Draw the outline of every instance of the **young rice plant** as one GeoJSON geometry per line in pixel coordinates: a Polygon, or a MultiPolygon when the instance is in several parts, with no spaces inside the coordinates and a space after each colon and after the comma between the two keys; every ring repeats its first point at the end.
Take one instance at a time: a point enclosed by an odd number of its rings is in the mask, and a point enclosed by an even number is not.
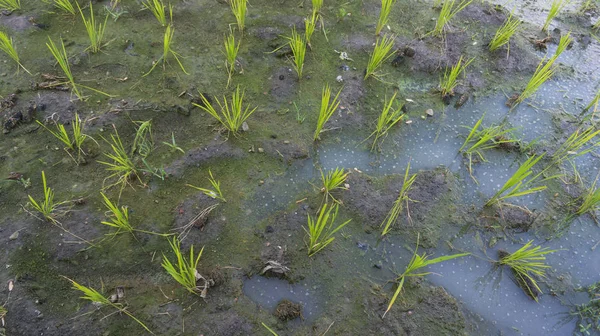
{"type": "Polygon", "coordinates": [[[230,0],[230,5],[232,12],[234,15],[236,19],[237,25],[239,30],[243,33],[245,26],[245,18],[247,10],[247,0],[230,0]]]}
{"type": "Polygon", "coordinates": [[[582,197],[582,203],[578,208],[576,212],[577,215],[582,215],[589,212],[592,213],[598,209],[600,205],[600,188],[595,187],[598,180],[599,174],[594,181],[591,186],[584,194],[582,197]]]}
{"type": "Polygon", "coordinates": [[[177,282],[187,289],[190,293],[197,294],[201,291],[201,288],[197,286],[198,274],[197,267],[203,252],[203,247],[197,255],[195,255],[193,245],[190,246],[189,255],[189,259],[185,258],[181,250],[180,242],[175,236],[169,241],[172,251],[176,255],[177,261],[174,265],[167,256],[163,254],[163,259],[162,266],[177,282]]]}
{"type": "Polygon", "coordinates": [[[131,152],[132,155],[139,154],[142,158],[146,158],[153,151],[154,147],[154,141],[152,131],[152,120],[145,121],[133,121],[137,125],[136,132],[131,152]]]}
{"type": "Polygon", "coordinates": [[[155,17],[158,21],[163,27],[168,25],[172,20],[172,14],[173,8],[170,3],[168,7],[169,11],[168,19],[167,17],[167,13],[166,11],[167,7],[162,0],[142,0],[142,4],[145,9],[150,10],[155,17]]]}
{"type": "MultiPolygon", "coordinates": [[[[76,15],[76,11],[70,0],[53,0],[51,1],[54,7],[66,13],[74,16],[76,15]]],[[[50,0],[47,1],[50,2],[50,0]]]]}
{"type": "Polygon", "coordinates": [[[1,50],[17,63],[17,69],[21,68],[29,74],[31,74],[22,64],[19,56],[14,46],[13,39],[4,32],[0,31],[0,50],[1,50]]]}
{"type": "Polygon", "coordinates": [[[54,191],[48,187],[44,171],[42,171],[42,177],[44,198],[38,202],[31,195],[27,195],[29,200],[28,204],[33,207],[36,211],[40,213],[45,220],[49,222],[55,222],[58,215],[59,215],[65,212],[61,210],[62,205],[69,203],[65,201],[61,202],[54,202],[54,191]]]}
{"type": "Polygon", "coordinates": [[[418,247],[419,243],[417,238],[417,243],[412,257],[404,272],[396,278],[397,288],[387,308],[382,317],[383,319],[388,312],[389,312],[402,290],[406,278],[411,277],[423,277],[432,273],[421,270],[421,269],[427,266],[450,260],[469,255],[469,253],[462,253],[430,259],[430,256],[425,253],[421,255],[418,254],[418,247]]]}
{"type": "Polygon", "coordinates": [[[81,155],[87,155],[83,150],[84,141],[89,138],[93,141],[95,141],[92,137],[84,133],[85,122],[82,122],[77,112],[74,119],[71,124],[72,126],[72,132],[73,136],[71,137],[63,124],[55,123],[57,128],[55,132],[42,123],[36,120],[36,122],[44,128],[65,145],[65,149],[77,164],[81,163],[81,155]],[[77,154],[77,158],[73,157],[69,151],[77,154]]]}
{"type": "Polygon", "coordinates": [[[542,31],[548,31],[549,26],[551,22],[568,3],[568,0],[554,0],[551,5],[551,7],[547,17],[543,26],[542,31]]]}
{"type": "Polygon", "coordinates": [[[313,138],[314,142],[320,139],[320,134],[324,131],[323,128],[326,122],[330,119],[333,114],[337,109],[340,103],[339,98],[342,88],[338,92],[331,102],[330,100],[331,94],[330,86],[327,83],[322,90],[321,105],[318,118],[316,129],[313,138]]]}
{"type": "Polygon", "coordinates": [[[493,38],[489,44],[489,50],[493,52],[504,45],[508,45],[508,52],[510,49],[510,40],[512,36],[516,33],[521,24],[521,20],[517,18],[513,18],[513,14],[512,12],[504,23],[496,32],[493,38]]]}
{"type": "Polygon", "coordinates": [[[211,189],[202,188],[189,184],[185,185],[196,189],[201,191],[206,195],[214,199],[218,199],[226,203],[226,199],[224,197],[220,187],[220,181],[216,180],[213,175],[210,169],[209,170],[209,181],[213,187],[212,191],[211,189]]]}
{"type": "Polygon", "coordinates": [[[454,89],[458,84],[458,78],[462,73],[465,77],[466,67],[475,59],[470,59],[463,64],[463,57],[461,56],[456,64],[449,69],[447,68],[444,74],[444,76],[440,81],[440,87],[442,96],[450,95],[454,95],[454,89]]]}
{"type": "Polygon", "coordinates": [[[182,70],[186,75],[190,75],[185,69],[183,65],[180,60],[181,55],[173,50],[172,47],[174,32],[175,30],[170,23],[166,28],[163,40],[163,53],[161,57],[155,62],[150,70],[145,74],[141,77],[144,77],[150,74],[160,62],[162,59],[163,69],[164,71],[168,60],[169,56],[173,56],[182,70]]]}
{"type": "Polygon", "coordinates": [[[436,25],[432,33],[435,36],[442,36],[445,32],[451,20],[454,16],[460,12],[470,4],[474,0],[461,0],[457,6],[456,0],[446,0],[443,4],[438,18],[436,22],[436,25]]]}
{"type": "Polygon", "coordinates": [[[336,204],[327,209],[327,202],[322,207],[317,218],[313,219],[309,214],[307,228],[304,228],[307,234],[308,239],[307,244],[309,258],[311,257],[334,241],[335,237],[333,235],[352,220],[348,220],[341,224],[334,227],[338,212],[338,205],[336,204]]]}
{"type": "Polygon", "coordinates": [[[21,9],[21,7],[20,0],[0,0],[0,10],[6,10],[11,12],[14,11],[21,9]]]}
{"type": "Polygon", "coordinates": [[[414,201],[409,198],[408,193],[411,189],[416,179],[417,175],[416,173],[411,175],[409,175],[410,166],[410,162],[409,162],[405,171],[402,187],[396,200],[380,226],[384,227],[382,232],[381,237],[383,237],[391,231],[393,225],[396,223],[397,219],[402,212],[404,208],[404,204],[406,204],[407,214],[410,221],[410,216],[408,210],[409,202],[414,201]]]}
{"type": "Polygon", "coordinates": [[[371,76],[378,77],[376,73],[379,67],[389,58],[394,55],[395,51],[392,50],[394,43],[395,38],[393,35],[389,35],[385,34],[384,36],[377,39],[373,52],[370,57],[367,67],[364,79],[365,80],[371,76]]]}
{"type": "Polygon", "coordinates": [[[403,119],[404,115],[402,112],[402,106],[395,108],[393,106],[398,92],[395,92],[391,99],[385,101],[384,106],[381,113],[378,118],[376,128],[369,136],[366,140],[374,136],[374,139],[371,148],[372,152],[379,143],[380,146],[379,140],[385,138],[389,130],[400,121],[403,119]]]}
{"type": "Polygon", "coordinates": [[[86,19],[78,3],[77,4],[78,8],[86,29],[90,42],[90,46],[85,50],[89,50],[93,53],[99,52],[104,45],[103,41],[106,25],[108,18],[108,13],[106,16],[103,23],[96,24],[92,3],[90,1],[90,18],[86,19]]]}
{"type": "Polygon", "coordinates": [[[235,37],[232,30],[227,36],[224,41],[226,60],[226,68],[228,72],[228,76],[227,87],[228,87],[235,69],[236,62],[239,49],[241,41],[236,44],[235,37]]]}
{"type": "Polygon", "coordinates": [[[244,110],[243,105],[243,101],[245,94],[245,90],[240,92],[240,86],[238,85],[236,89],[232,94],[231,103],[228,103],[227,99],[223,96],[223,104],[215,97],[216,100],[221,112],[219,114],[210,102],[201,92],[200,95],[203,105],[193,104],[208,113],[224,126],[227,130],[235,135],[237,135],[244,122],[252,115],[257,108],[251,109],[248,105],[244,110]]]}
{"type": "Polygon", "coordinates": [[[348,190],[344,185],[345,182],[349,173],[345,172],[343,168],[337,168],[334,170],[329,170],[325,175],[321,169],[321,178],[323,186],[320,191],[325,194],[325,200],[327,203],[328,197],[331,197],[336,203],[337,201],[330,192],[332,192],[339,189],[344,190],[348,190]]]}
{"type": "Polygon", "coordinates": [[[485,205],[488,206],[501,202],[507,199],[532,194],[546,189],[546,186],[528,187],[541,176],[541,172],[531,178],[530,175],[533,174],[532,168],[545,154],[537,156],[532,156],[525,161],[517,170],[505,183],[501,189],[496,192],[493,197],[488,200],[485,205]]]}
{"type": "Polygon", "coordinates": [[[381,9],[378,21],[376,28],[376,35],[379,35],[384,26],[387,25],[391,11],[392,8],[396,1],[397,0],[381,0],[381,9]]]}
{"type": "Polygon", "coordinates": [[[291,37],[288,37],[289,42],[288,42],[293,54],[293,66],[298,76],[298,80],[302,79],[303,66],[304,64],[306,49],[307,42],[297,33],[295,27],[292,28],[292,33],[291,37]]]}
{"type": "Polygon", "coordinates": [[[113,162],[100,161],[98,162],[108,167],[106,168],[111,174],[103,180],[105,180],[116,178],[116,181],[112,184],[106,187],[107,188],[120,184],[122,191],[126,185],[128,185],[131,179],[136,178],[141,182],[139,175],[138,175],[136,166],[123,145],[120,137],[115,127],[115,132],[110,137],[111,141],[104,140],[111,145],[112,153],[104,153],[105,156],[113,162]]]}

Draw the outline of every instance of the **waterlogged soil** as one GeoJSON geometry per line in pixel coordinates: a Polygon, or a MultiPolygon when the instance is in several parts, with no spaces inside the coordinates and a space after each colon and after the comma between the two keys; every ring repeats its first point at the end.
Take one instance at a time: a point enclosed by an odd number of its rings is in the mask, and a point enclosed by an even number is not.
{"type": "MultiPolygon", "coordinates": [[[[149,333],[129,315],[81,298],[68,279],[95,289],[108,298],[122,288],[125,295],[117,302],[156,335],[270,335],[264,324],[280,335],[565,335],[585,329],[592,335],[599,327],[582,325],[568,313],[585,298],[574,291],[600,281],[597,259],[600,230],[588,214],[573,220],[573,209],[598,172],[597,157],[589,154],[576,159],[580,180],[574,179],[572,165],[552,172],[564,175],[547,183],[548,190],[502,207],[482,206],[529,154],[551,154],[579,125],[593,125],[596,116],[582,111],[598,89],[600,42],[591,27],[598,19],[598,10],[579,11],[582,1],[572,1],[552,23],[545,47],[551,53],[561,35],[570,30],[575,40],[561,58],[557,74],[531,99],[510,112],[503,102],[523,88],[545,54],[538,42],[547,36],[539,31],[549,7],[546,1],[473,3],[454,17],[443,38],[430,34],[440,10],[430,1],[398,1],[383,32],[394,34],[396,54],[384,62],[377,78],[364,79],[366,65],[376,39],[374,33],[380,2],[325,0],[300,79],[292,68],[290,48],[284,46],[294,26],[301,32],[312,5],[307,1],[255,0],[249,3],[244,34],[234,33],[241,42],[235,71],[228,86],[222,38],[236,26],[227,1],[173,1],[174,49],[185,72],[171,55],[164,64],[161,58],[164,28],[137,1],[121,0],[112,10],[108,1],[93,2],[98,22],[108,15],[104,48],[98,53],[90,54],[82,17],[66,14],[46,3],[23,2],[20,10],[0,14],[0,29],[11,36],[27,73],[4,54],[0,55],[0,115],[3,130],[0,145],[0,304],[8,311],[0,322],[0,335],[141,335],[149,333]],[[540,304],[530,301],[515,284],[477,272],[493,268],[497,248],[514,251],[530,239],[560,251],[550,258],[548,276],[541,281],[540,304]],[[505,122],[523,142],[522,147],[492,150],[470,176],[459,150],[468,127],[486,113],[485,123],[505,122]],[[175,259],[165,235],[179,233],[185,257],[190,246],[202,253],[198,270],[208,284],[202,293],[192,294],[180,286],[161,266],[164,256],[175,259]],[[214,104],[238,87],[245,89],[244,103],[256,109],[240,134],[228,133],[215,119],[198,107],[202,93],[214,104]],[[332,196],[340,204],[337,222],[351,220],[325,249],[311,257],[307,256],[305,225],[332,196]],[[391,310],[382,318],[396,288],[395,280],[411,259],[418,240],[419,252],[437,256],[465,251],[473,255],[434,269],[435,275],[409,278],[391,310]],[[406,116],[371,153],[371,134],[384,102],[396,91],[406,116]],[[121,187],[103,162],[111,162],[109,141],[116,131],[140,175],[121,187]],[[381,240],[381,225],[401,190],[405,168],[410,161],[417,176],[404,208],[390,234],[381,240]],[[47,130],[63,124],[69,133],[76,114],[85,122],[86,139],[80,159],[47,130]],[[317,142],[313,142],[322,88],[327,82],[341,101],[317,142]],[[102,223],[108,217],[100,192],[127,209],[135,233],[118,232],[102,223]],[[485,46],[511,12],[524,22],[508,47],[490,53],[485,46]],[[438,90],[439,78],[462,57],[473,60],[452,95],[443,100],[438,90]],[[84,97],[75,96],[45,44],[50,40],[65,46],[73,76],[84,97]],[[42,170],[60,208],[53,223],[41,219],[28,202],[43,199],[42,170]],[[338,166],[350,173],[343,187],[326,198],[321,189],[320,174],[338,166]],[[132,150],[138,122],[151,120],[150,153],[144,158],[132,150]],[[225,201],[210,197],[192,186],[210,189],[209,170],[219,182],[225,201]],[[480,282],[500,284],[494,288],[480,289],[480,282]]],[[[79,3],[88,16],[88,4],[79,3]]]]}

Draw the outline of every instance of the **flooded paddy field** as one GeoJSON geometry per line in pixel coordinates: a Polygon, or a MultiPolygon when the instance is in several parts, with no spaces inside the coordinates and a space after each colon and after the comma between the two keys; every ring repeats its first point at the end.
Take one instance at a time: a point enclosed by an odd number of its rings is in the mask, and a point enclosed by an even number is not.
{"type": "Polygon", "coordinates": [[[320,1],[259,0],[85,1],[14,1],[0,1],[0,47],[0,116],[3,128],[0,152],[0,335],[600,335],[600,229],[597,218],[600,201],[597,115],[600,109],[600,4],[597,0],[549,1],[326,0],[320,1]],[[512,21],[519,23],[509,42],[490,52],[489,46],[499,28],[512,21]],[[390,47],[377,68],[370,72],[371,57],[386,40],[390,47]],[[93,7],[97,42],[95,49],[86,29],[93,7]],[[531,91],[525,89],[544,68],[550,75],[531,91]],[[243,24],[234,15],[236,6],[247,6],[243,24]],[[547,20],[553,4],[563,4],[555,17],[547,20]],[[378,25],[387,3],[391,5],[388,19],[378,25]],[[445,11],[452,15],[436,33],[445,11]],[[233,113],[229,124],[222,111],[233,113]]]}

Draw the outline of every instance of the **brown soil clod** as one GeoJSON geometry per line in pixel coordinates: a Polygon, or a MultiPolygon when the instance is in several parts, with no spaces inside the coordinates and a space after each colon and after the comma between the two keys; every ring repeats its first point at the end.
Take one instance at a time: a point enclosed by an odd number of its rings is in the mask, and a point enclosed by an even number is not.
{"type": "Polygon", "coordinates": [[[282,321],[286,321],[295,319],[299,317],[302,318],[302,305],[300,304],[294,303],[286,299],[280,301],[275,310],[274,314],[278,319],[282,321]]]}

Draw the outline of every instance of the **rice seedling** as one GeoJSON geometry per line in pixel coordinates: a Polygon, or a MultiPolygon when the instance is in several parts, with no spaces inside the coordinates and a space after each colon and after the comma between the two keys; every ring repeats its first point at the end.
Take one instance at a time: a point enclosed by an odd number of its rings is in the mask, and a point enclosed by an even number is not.
{"type": "Polygon", "coordinates": [[[339,206],[337,204],[333,205],[327,209],[327,202],[322,207],[317,218],[313,219],[309,214],[307,228],[303,227],[307,234],[308,240],[306,243],[308,250],[308,256],[311,257],[334,241],[335,237],[333,235],[352,220],[348,220],[339,225],[334,228],[334,224],[337,218],[339,206]]]}
{"type": "Polygon", "coordinates": [[[377,39],[373,52],[370,57],[364,79],[365,80],[371,76],[378,77],[376,74],[377,69],[389,58],[394,55],[395,51],[392,50],[394,43],[395,37],[392,35],[388,35],[386,34],[382,37],[377,39]]]}
{"type": "Polygon", "coordinates": [[[448,0],[443,3],[441,8],[439,16],[436,22],[436,25],[432,33],[435,36],[442,36],[445,32],[448,27],[449,23],[454,16],[460,12],[470,4],[474,0],[461,0],[460,3],[456,4],[456,0],[448,0]]]}
{"type": "Polygon", "coordinates": [[[596,94],[592,100],[584,109],[585,112],[593,107],[595,112],[597,110],[599,102],[600,102],[600,89],[596,94]]]}
{"type": "Polygon", "coordinates": [[[387,308],[382,317],[383,319],[388,312],[389,312],[402,290],[406,278],[413,277],[423,277],[432,273],[421,270],[421,269],[427,266],[450,260],[469,255],[469,253],[462,253],[429,259],[431,256],[424,253],[421,255],[418,254],[419,238],[417,238],[417,243],[412,257],[404,272],[396,278],[397,288],[387,308]]]}
{"type": "Polygon", "coordinates": [[[84,133],[85,121],[83,123],[76,112],[74,120],[71,122],[72,128],[72,132],[73,136],[71,137],[63,124],[55,123],[57,129],[54,131],[49,128],[38,120],[35,121],[44,128],[65,145],[65,150],[77,164],[81,163],[81,155],[87,155],[83,150],[83,145],[86,139],[90,139],[95,142],[95,140],[90,136],[84,133]],[[69,151],[77,153],[77,158],[73,157],[69,151]]]}
{"type": "Polygon", "coordinates": [[[386,216],[386,217],[380,226],[384,227],[382,232],[381,237],[383,237],[391,231],[392,226],[396,223],[397,219],[404,209],[404,205],[406,204],[407,214],[409,221],[410,219],[410,214],[408,210],[409,202],[414,202],[408,195],[408,193],[411,189],[416,179],[417,175],[416,173],[411,175],[409,175],[410,166],[410,162],[409,162],[405,171],[403,182],[400,192],[392,207],[386,216]]]}
{"type": "Polygon", "coordinates": [[[154,149],[154,142],[152,132],[152,120],[145,121],[133,121],[137,125],[136,132],[131,152],[132,155],[139,154],[142,158],[146,158],[154,149]]]}
{"type": "Polygon", "coordinates": [[[149,75],[162,60],[163,70],[164,70],[168,62],[169,56],[173,56],[182,70],[186,75],[190,75],[185,69],[183,65],[180,60],[181,55],[173,50],[172,47],[173,39],[175,30],[170,23],[166,28],[163,40],[163,53],[161,57],[156,61],[154,63],[151,69],[145,74],[142,77],[149,75]]]}
{"type": "Polygon", "coordinates": [[[551,22],[567,4],[569,2],[566,0],[554,0],[551,5],[551,7],[542,29],[542,31],[548,31],[549,26],[551,22]]]}
{"type": "Polygon", "coordinates": [[[239,30],[243,33],[245,25],[245,18],[247,10],[247,0],[230,0],[230,6],[233,13],[236,19],[237,25],[239,30]]]}
{"type": "Polygon", "coordinates": [[[380,34],[383,27],[387,24],[391,10],[396,1],[397,0],[381,0],[381,8],[379,17],[378,22],[376,28],[376,35],[380,34]]]}
{"type": "Polygon", "coordinates": [[[322,7],[323,3],[323,0],[312,0],[312,10],[314,13],[318,13],[322,7]]]}
{"type": "Polygon", "coordinates": [[[42,177],[44,198],[38,202],[31,195],[27,195],[29,200],[28,205],[32,206],[36,211],[40,213],[45,220],[49,222],[56,222],[55,218],[59,215],[63,214],[65,211],[62,210],[62,206],[67,203],[67,201],[57,202],[54,201],[54,192],[51,188],[47,186],[47,183],[44,170],[42,173],[42,177]]]}
{"type": "Polygon", "coordinates": [[[578,304],[574,306],[570,313],[573,318],[578,318],[576,323],[579,328],[580,335],[592,335],[592,332],[600,332],[600,282],[595,283],[584,288],[577,288],[576,291],[581,292],[587,292],[589,301],[584,303],[578,304]]]}
{"type": "Polygon", "coordinates": [[[288,37],[289,42],[288,42],[293,54],[293,66],[298,76],[299,81],[302,77],[303,67],[305,58],[306,48],[306,42],[296,31],[294,26],[292,29],[292,33],[291,37],[288,37]]]}
{"type": "Polygon", "coordinates": [[[598,209],[600,205],[600,188],[596,188],[596,184],[600,175],[598,175],[592,184],[590,188],[586,191],[582,197],[582,203],[578,208],[576,212],[577,215],[582,215],[589,212],[592,213],[598,209]]]}
{"type": "Polygon", "coordinates": [[[508,266],[512,272],[518,285],[525,291],[527,295],[537,301],[537,294],[542,292],[538,285],[534,275],[541,278],[545,277],[545,269],[550,268],[545,263],[545,255],[551,253],[556,252],[556,250],[552,250],[538,246],[532,247],[533,241],[528,241],[523,247],[512,253],[507,252],[503,250],[499,251],[499,259],[496,263],[501,266],[508,266]]]}
{"type": "Polygon", "coordinates": [[[121,186],[121,192],[131,179],[136,178],[141,182],[140,178],[137,173],[137,168],[122,143],[122,142],[120,137],[115,127],[115,133],[110,135],[110,142],[105,139],[105,140],[111,147],[113,153],[104,153],[105,156],[113,162],[100,161],[98,162],[108,167],[105,169],[112,173],[105,178],[103,184],[107,180],[116,178],[115,182],[106,187],[107,188],[120,184],[121,186]]]}
{"type": "Polygon", "coordinates": [[[543,158],[545,154],[537,156],[533,155],[525,161],[505,183],[502,188],[495,193],[492,198],[487,201],[485,205],[488,206],[501,202],[507,199],[532,194],[546,189],[546,186],[528,187],[540,177],[541,173],[530,177],[533,173],[532,168],[539,160],[543,158]]]}
{"type": "Polygon", "coordinates": [[[508,45],[508,53],[510,50],[510,45],[509,43],[511,38],[516,32],[521,25],[521,21],[517,18],[513,18],[513,13],[511,13],[504,23],[496,32],[494,36],[490,42],[488,46],[490,51],[494,51],[504,45],[508,45]]]}
{"type": "Polygon", "coordinates": [[[185,152],[182,148],[177,145],[175,140],[174,133],[175,132],[172,132],[172,136],[171,143],[165,142],[161,142],[165,145],[169,147],[173,151],[180,151],[180,152],[185,154],[185,152]]]}
{"type": "Polygon", "coordinates": [[[375,130],[373,131],[365,141],[374,136],[374,139],[371,147],[371,151],[374,150],[376,145],[380,145],[379,140],[384,139],[387,135],[388,131],[395,125],[404,118],[404,114],[402,112],[402,106],[395,108],[393,106],[397,95],[396,91],[389,101],[386,99],[384,106],[381,113],[378,118],[375,130]]]}
{"type": "MultiPolygon", "coordinates": [[[[163,254],[163,259],[162,266],[177,282],[187,289],[190,293],[197,294],[203,290],[197,284],[200,275],[197,270],[198,265],[204,248],[201,249],[199,253],[195,256],[193,244],[190,246],[189,255],[190,253],[189,259],[186,260],[181,250],[180,242],[175,236],[173,239],[169,241],[171,248],[177,259],[176,266],[171,262],[167,256],[163,254]]],[[[205,280],[205,290],[208,284],[205,280]]]]}
{"type": "Polygon", "coordinates": [[[108,14],[107,14],[103,23],[96,24],[95,19],[92,3],[90,1],[90,18],[86,19],[78,3],[77,4],[78,8],[86,29],[90,42],[90,46],[85,50],[89,50],[93,53],[97,53],[104,46],[103,41],[106,25],[108,18],[108,14]]]}
{"type": "Polygon", "coordinates": [[[229,34],[226,38],[224,42],[226,58],[226,68],[228,72],[228,76],[227,87],[228,87],[232,77],[235,68],[237,56],[241,41],[236,44],[235,37],[232,30],[229,34]]]}
{"type": "Polygon", "coordinates": [[[237,135],[242,125],[254,112],[258,108],[251,109],[248,105],[244,110],[243,105],[243,101],[245,94],[245,90],[240,92],[240,86],[238,85],[236,89],[232,94],[231,103],[227,103],[227,98],[223,97],[223,104],[215,97],[216,100],[220,108],[220,113],[218,113],[214,107],[202,93],[199,93],[203,103],[203,105],[193,104],[208,113],[224,126],[227,130],[235,135],[237,135]]]}
{"type": "Polygon", "coordinates": [[[322,170],[320,171],[322,184],[323,186],[320,191],[325,194],[325,201],[327,202],[328,197],[330,197],[336,202],[338,202],[331,193],[336,190],[340,189],[343,190],[348,190],[344,185],[349,172],[345,172],[343,168],[336,168],[335,170],[331,170],[324,174],[322,170]]]}
{"type": "Polygon", "coordinates": [[[82,94],[75,83],[75,81],[71,71],[67,53],[65,48],[64,43],[61,38],[61,49],[58,48],[50,37],[48,37],[49,43],[46,43],[47,46],[56,60],[63,71],[68,80],[68,84],[70,85],[73,92],[79,99],[83,98],[82,94]]]}
{"type": "Polygon", "coordinates": [[[52,3],[54,7],[66,13],[74,16],[76,15],[76,11],[73,5],[70,0],[52,0],[52,3]]]}
{"type": "Polygon", "coordinates": [[[458,77],[462,74],[466,77],[466,67],[475,59],[470,59],[463,64],[463,57],[461,56],[456,64],[450,68],[445,71],[443,78],[440,79],[440,88],[442,96],[454,95],[454,89],[458,84],[458,77]]]}
{"type": "Polygon", "coordinates": [[[305,35],[304,33],[306,43],[311,49],[311,38],[316,28],[317,20],[318,16],[316,12],[312,11],[312,15],[304,19],[305,27],[305,35]]]}
{"type": "Polygon", "coordinates": [[[472,170],[473,156],[475,155],[481,162],[487,162],[483,154],[486,150],[502,146],[503,144],[516,143],[518,140],[510,138],[510,134],[515,128],[505,129],[500,125],[494,125],[487,127],[483,127],[480,131],[479,129],[485,116],[484,114],[471,129],[469,134],[465,140],[459,151],[463,153],[468,158],[468,171],[476,183],[477,181],[472,174],[472,170]]]}
{"type": "Polygon", "coordinates": [[[172,14],[173,8],[171,4],[169,4],[168,9],[169,9],[168,16],[168,21],[167,18],[167,13],[166,11],[167,7],[162,0],[142,0],[142,6],[146,9],[151,11],[151,12],[162,26],[167,26],[172,20],[172,14]]]}
{"type": "Polygon", "coordinates": [[[328,83],[323,87],[322,94],[321,105],[320,109],[316,129],[314,135],[313,140],[316,141],[320,139],[320,134],[324,131],[323,128],[326,122],[330,119],[333,114],[337,109],[340,103],[339,98],[342,89],[341,88],[331,102],[330,100],[331,94],[330,88],[328,83]]]}
{"type": "Polygon", "coordinates": [[[546,63],[547,58],[543,58],[540,62],[535,71],[532,77],[524,90],[515,101],[515,104],[519,104],[534,94],[541,86],[544,83],[553,76],[557,68],[553,65],[554,61],[554,58],[550,58],[546,63]]]}
{"type": "Polygon", "coordinates": [[[4,32],[0,31],[0,50],[1,50],[17,63],[17,69],[21,68],[31,75],[31,74],[22,64],[19,56],[14,46],[13,39],[4,32]]]}
{"type": "Polygon", "coordinates": [[[571,44],[573,40],[570,35],[570,31],[563,35],[562,35],[560,39],[556,50],[554,55],[553,56],[554,59],[558,58],[563,51],[567,49],[567,47],[571,44]]]}
{"type": "MultiPolygon", "coordinates": [[[[84,286],[78,283],[73,280],[63,276],[66,279],[71,282],[73,288],[83,293],[84,296],[80,298],[87,300],[100,307],[105,306],[109,306],[126,315],[135,321],[143,327],[147,331],[152,334],[154,334],[144,323],[137,318],[124,307],[121,303],[115,302],[115,303],[93,288],[84,286]]],[[[104,317],[108,317],[108,315],[104,317]]]]}
{"type": "Polygon", "coordinates": [[[20,0],[0,0],[0,9],[2,10],[6,10],[11,12],[14,11],[21,9],[21,7],[20,0]]]}
{"type": "Polygon", "coordinates": [[[553,164],[559,165],[566,161],[571,162],[572,163],[575,158],[586,154],[592,152],[600,143],[595,141],[596,137],[600,134],[600,130],[596,130],[594,126],[575,130],[553,154],[552,159],[553,164]]]}
{"type": "Polygon", "coordinates": [[[129,220],[129,211],[128,207],[124,206],[119,207],[115,204],[103,193],[100,193],[103,199],[103,203],[108,210],[109,221],[102,221],[101,223],[110,227],[117,229],[118,230],[110,235],[115,236],[119,234],[124,232],[134,234],[134,229],[129,220]]]}
{"type": "Polygon", "coordinates": [[[206,195],[212,198],[222,200],[220,201],[226,202],[226,199],[224,197],[220,187],[220,181],[216,180],[213,175],[210,169],[209,170],[209,181],[214,189],[210,189],[202,188],[189,184],[185,185],[196,189],[201,191],[206,195]]]}

